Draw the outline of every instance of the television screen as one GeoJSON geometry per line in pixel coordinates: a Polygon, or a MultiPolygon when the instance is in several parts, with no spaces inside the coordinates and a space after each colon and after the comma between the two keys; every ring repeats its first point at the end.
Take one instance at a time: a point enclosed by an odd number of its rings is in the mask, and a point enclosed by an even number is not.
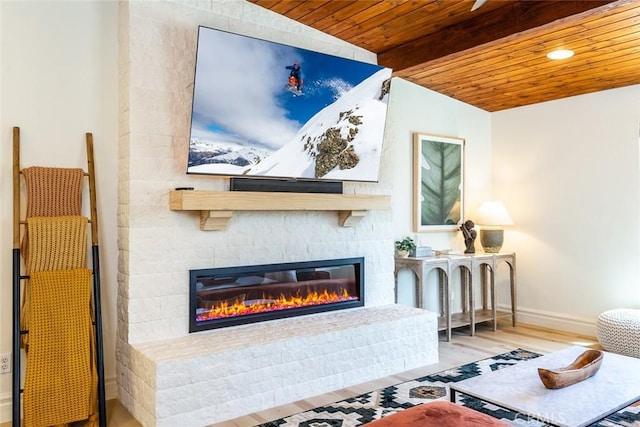
{"type": "Polygon", "coordinates": [[[391,69],[375,65],[213,29],[200,26],[198,33],[188,164],[187,173],[215,175],[339,181],[377,181],[390,86],[391,69]]]}

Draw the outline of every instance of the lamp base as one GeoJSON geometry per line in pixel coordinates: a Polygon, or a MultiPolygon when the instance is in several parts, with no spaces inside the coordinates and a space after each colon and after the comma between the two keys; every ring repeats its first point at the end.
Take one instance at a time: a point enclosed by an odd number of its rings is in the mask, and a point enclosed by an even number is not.
{"type": "Polygon", "coordinates": [[[503,245],[504,235],[504,230],[500,229],[480,229],[480,238],[481,244],[485,253],[498,253],[503,245]]]}

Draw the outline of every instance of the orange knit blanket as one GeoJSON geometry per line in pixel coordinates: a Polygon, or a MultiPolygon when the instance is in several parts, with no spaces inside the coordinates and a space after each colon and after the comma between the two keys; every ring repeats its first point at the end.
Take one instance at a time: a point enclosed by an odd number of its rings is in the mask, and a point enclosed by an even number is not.
{"type": "MultiPolygon", "coordinates": [[[[26,218],[35,217],[70,216],[81,216],[82,202],[82,189],[84,170],[77,168],[58,168],[34,166],[22,169],[22,173],[25,178],[27,193],[27,207],[26,218]]],[[[21,249],[23,256],[28,251],[28,230],[25,230],[21,243],[21,249]]]]}
{"type": "Polygon", "coordinates": [[[84,420],[94,415],[96,404],[97,376],[93,357],[92,330],[90,307],[92,275],[90,269],[80,269],[37,272],[31,272],[31,288],[29,304],[31,308],[30,331],[30,347],[26,369],[23,405],[25,427],[55,425],[84,420]]]}
{"type": "Polygon", "coordinates": [[[21,170],[25,178],[27,190],[27,210],[26,217],[81,215],[82,187],[84,173],[83,169],[69,168],[56,168],[35,166],[21,170]]]}

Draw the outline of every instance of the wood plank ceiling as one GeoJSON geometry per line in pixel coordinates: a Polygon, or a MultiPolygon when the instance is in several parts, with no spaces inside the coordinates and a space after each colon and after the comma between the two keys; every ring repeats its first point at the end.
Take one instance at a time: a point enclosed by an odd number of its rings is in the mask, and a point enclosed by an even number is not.
{"type": "Polygon", "coordinates": [[[379,64],[392,68],[394,75],[490,112],[640,83],[640,0],[601,1],[597,0],[576,1],[490,0],[472,12],[472,0],[250,0],[254,3],[377,54],[379,64]],[[548,60],[546,53],[558,47],[575,51],[575,57],[559,61],[548,60]]]}

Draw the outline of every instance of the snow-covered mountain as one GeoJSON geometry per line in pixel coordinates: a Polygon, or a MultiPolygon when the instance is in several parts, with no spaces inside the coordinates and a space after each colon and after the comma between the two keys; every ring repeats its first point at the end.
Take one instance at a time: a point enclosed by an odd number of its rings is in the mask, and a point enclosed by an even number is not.
{"type": "Polygon", "coordinates": [[[377,181],[388,98],[388,80],[391,76],[391,69],[382,69],[351,89],[337,100],[317,113],[302,127],[291,141],[246,171],[246,175],[284,177],[317,178],[343,180],[377,181]]]}
{"type": "Polygon", "coordinates": [[[241,174],[246,170],[248,166],[256,164],[262,159],[268,157],[272,151],[258,149],[254,147],[243,147],[235,144],[221,143],[214,143],[193,138],[190,142],[189,167],[189,172],[194,173],[211,173],[214,167],[216,173],[233,175],[237,174],[241,174]]]}

